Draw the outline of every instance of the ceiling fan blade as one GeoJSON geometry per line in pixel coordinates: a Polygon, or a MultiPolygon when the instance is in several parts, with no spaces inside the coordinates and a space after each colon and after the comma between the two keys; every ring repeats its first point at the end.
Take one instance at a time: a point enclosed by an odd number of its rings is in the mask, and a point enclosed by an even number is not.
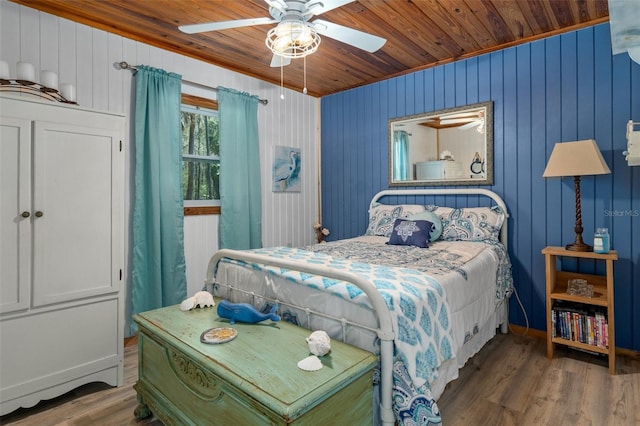
{"type": "Polygon", "coordinates": [[[306,10],[305,14],[314,15],[318,15],[326,12],[333,9],[341,7],[349,3],[351,3],[356,0],[311,0],[307,2],[305,9],[306,10]]]}
{"type": "Polygon", "coordinates": [[[311,23],[319,34],[323,35],[372,53],[378,50],[386,43],[386,39],[351,28],[320,19],[316,19],[311,23]]]}
{"type": "Polygon", "coordinates": [[[277,10],[282,13],[286,13],[287,6],[286,2],[283,0],[265,0],[269,7],[277,10]]]}
{"type": "Polygon", "coordinates": [[[270,66],[273,67],[288,66],[291,62],[291,58],[280,56],[281,55],[273,54],[270,66]]]}
{"type": "Polygon", "coordinates": [[[463,118],[477,118],[481,116],[480,111],[465,111],[463,112],[446,114],[446,115],[441,116],[442,119],[463,118]]]}
{"type": "Polygon", "coordinates": [[[220,30],[243,27],[257,25],[263,25],[279,22],[271,18],[256,18],[237,20],[214,22],[198,24],[184,25],[178,27],[180,31],[189,34],[220,30]]]}
{"type": "Polygon", "coordinates": [[[475,118],[444,118],[440,120],[440,123],[445,124],[467,123],[472,122],[478,120],[475,118]]]}
{"type": "Polygon", "coordinates": [[[477,126],[481,124],[483,122],[480,120],[477,120],[473,121],[458,127],[461,130],[465,130],[470,129],[477,126]]]}

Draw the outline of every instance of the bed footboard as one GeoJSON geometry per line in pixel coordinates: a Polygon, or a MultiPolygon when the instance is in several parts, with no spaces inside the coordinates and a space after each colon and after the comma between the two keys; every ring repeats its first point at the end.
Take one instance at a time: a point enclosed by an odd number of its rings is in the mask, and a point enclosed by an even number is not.
{"type": "Polygon", "coordinates": [[[384,300],[373,284],[364,278],[353,273],[317,265],[308,264],[282,259],[276,259],[263,255],[242,251],[224,249],[215,253],[209,261],[205,283],[209,292],[213,292],[213,286],[219,261],[224,258],[240,261],[284,268],[322,276],[348,282],[360,288],[368,297],[377,317],[378,323],[377,335],[380,340],[380,417],[384,425],[392,425],[396,422],[392,408],[393,340],[395,336],[391,314],[384,300]]]}

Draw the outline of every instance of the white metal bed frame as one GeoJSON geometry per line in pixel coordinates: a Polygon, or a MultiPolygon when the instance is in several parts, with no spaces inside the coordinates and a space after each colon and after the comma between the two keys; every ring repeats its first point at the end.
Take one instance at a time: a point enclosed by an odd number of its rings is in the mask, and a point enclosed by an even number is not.
{"type": "MultiPolygon", "coordinates": [[[[282,259],[276,259],[266,256],[239,250],[222,249],[215,253],[209,261],[205,283],[208,292],[213,293],[213,289],[218,262],[224,258],[273,266],[314,274],[351,283],[363,290],[370,300],[372,306],[378,318],[378,327],[375,331],[380,341],[380,415],[383,425],[390,426],[394,425],[395,419],[392,407],[392,386],[393,342],[395,334],[392,324],[391,314],[384,300],[373,284],[362,276],[336,269],[282,259]]],[[[506,205],[500,196],[492,191],[485,189],[472,188],[464,189],[439,189],[384,190],[377,193],[371,200],[370,208],[382,198],[386,196],[427,195],[482,195],[490,198],[504,210],[505,220],[500,231],[500,241],[507,248],[507,223],[508,213],[506,205]]],[[[501,330],[506,333],[507,325],[502,323],[501,330]]],[[[308,312],[309,307],[297,307],[308,312]]],[[[351,324],[361,328],[361,324],[351,324]]]]}

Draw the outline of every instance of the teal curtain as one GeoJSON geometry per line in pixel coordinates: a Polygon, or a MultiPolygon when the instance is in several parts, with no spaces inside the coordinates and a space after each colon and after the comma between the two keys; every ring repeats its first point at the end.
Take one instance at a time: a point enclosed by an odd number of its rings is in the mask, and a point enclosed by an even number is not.
{"type": "Polygon", "coordinates": [[[135,78],[134,136],[135,140],[135,179],[132,226],[132,284],[131,297],[133,314],[179,303],[186,298],[186,270],[184,252],[183,205],[181,179],[182,160],[180,122],[181,86],[181,76],[145,66],[139,66],[135,78]]]}
{"type": "Polygon", "coordinates": [[[261,222],[262,214],[258,124],[257,117],[258,97],[223,87],[218,87],[218,97],[220,128],[220,189],[221,211],[219,226],[219,248],[238,249],[262,248],[262,238],[261,222]]]}
{"type": "Polygon", "coordinates": [[[409,169],[410,171],[408,160],[408,146],[409,136],[407,132],[403,130],[404,131],[394,131],[393,158],[394,163],[393,174],[394,180],[409,180],[409,169]]]}

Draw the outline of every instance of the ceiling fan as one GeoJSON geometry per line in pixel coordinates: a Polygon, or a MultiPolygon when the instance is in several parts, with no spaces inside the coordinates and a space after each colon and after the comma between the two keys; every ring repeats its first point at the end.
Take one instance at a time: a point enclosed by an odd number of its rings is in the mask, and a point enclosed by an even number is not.
{"type": "Polygon", "coordinates": [[[356,0],[264,0],[268,5],[271,18],[267,17],[184,25],[178,27],[180,31],[190,34],[251,26],[277,23],[277,26],[269,30],[265,43],[273,52],[271,67],[288,65],[291,59],[305,56],[314,52],[320,43],[319,34],[372,53],[381,48],[387,42],[384,38],[337,24],[321,19],[309,20],[313,17],[355,1],[356,0]]]}

